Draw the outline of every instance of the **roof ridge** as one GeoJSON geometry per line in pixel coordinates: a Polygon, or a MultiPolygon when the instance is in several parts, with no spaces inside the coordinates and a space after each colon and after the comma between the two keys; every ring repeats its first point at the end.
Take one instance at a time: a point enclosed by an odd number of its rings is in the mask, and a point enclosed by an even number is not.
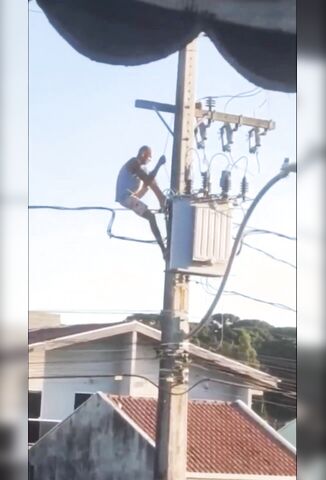
{"type": "MultiPolygon", "coordinates": [[[[144,400],[149,402],[153,402],[157,403],[157,398],[145,396],[123,395],[106,393],[108,394],[104,394],[110,398],[117,399],[127,399],[133,401],[137,401],[141,400],[142,401],[144,400]]],[[[217,405],[215,404],[224,405],[228,405],[232,406],[237,404],[237,401],[233,401],[210,399],[190,399],[189,398],[188,403],[193,404],[212,404],[217,405]]]]}

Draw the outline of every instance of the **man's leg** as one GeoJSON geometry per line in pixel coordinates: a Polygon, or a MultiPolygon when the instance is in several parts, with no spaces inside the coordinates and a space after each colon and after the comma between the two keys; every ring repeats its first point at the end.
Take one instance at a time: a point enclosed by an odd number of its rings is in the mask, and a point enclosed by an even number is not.
{"type": "Polygon", "coordinates": [[[166,249],[159,229],[156,221],[155,216],[150,210],[146,210],[143,214],[143,218],[147,219],[149,222],[151,230],[157,242],[161,249],[164,259],[166,255],[166,249]]]}
{"type": "Polygon", "coordinates": [[[154,214],[148,209],[147,205],[140,200],[134,196],[130,196],[123,202],[121,202],[121,205],[134,211],[136,214],[149,221],[150,227],[153,234],[157,242],[161,249],[164,260],[166,255],[166,249],[159,229],[154,214]]]}

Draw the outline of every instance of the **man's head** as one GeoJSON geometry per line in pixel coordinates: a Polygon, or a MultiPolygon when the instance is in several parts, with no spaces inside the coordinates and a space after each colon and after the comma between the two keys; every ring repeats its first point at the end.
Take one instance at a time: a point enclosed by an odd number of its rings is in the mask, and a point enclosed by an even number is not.
{"type": "Polygon", "coordinates": [[[152,155],[151,149],[149,146],[145,145],[139,149],[137,156],[138,161],[139,159],[140,164],[144,165],[148,163],[151,159],[152,155]]]}

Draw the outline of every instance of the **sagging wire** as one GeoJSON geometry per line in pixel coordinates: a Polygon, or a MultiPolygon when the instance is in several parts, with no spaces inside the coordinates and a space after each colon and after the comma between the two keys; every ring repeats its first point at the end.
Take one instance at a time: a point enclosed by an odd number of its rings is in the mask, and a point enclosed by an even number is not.
{"type": "Polygon", "coordinates": [[[258,149],[255,153],[257,168],[259,174],[261,170],[260,163],[259,154],[258,149]]]}
{"type": "Polygon", "coordinates": [[[199,173],[201,174],[203,169],[202,168],[202,164],[204,161],[205,163],[207,159],[205,150],[204,149],[203,161],[200,157],[198,150],[193,147],[191,147],[187,149],[186,154],[186,160],[190,152],[194,152],[196,155],[198,161],[198,165],[199,173]]]}
{"type": "Polygon", "coordinates": [[[297,239],[296,237],[290,236],[282,233],[264,229],[259,229],[250,227],[251,229],[243,234],[243,238],[244,238],[249,235],[256,234],[268,234],[273,235],[292,241],[296,241],[297,239]]]}
{"type": "Polygon", "coordinates": [[[216,306],[222,294],[229,276],[237,250],[243,234],[246,225],[257,205],[272,186],[282,179],[288,176],[290,172],[296,172],[296,164],[289,164],[285,162],[281,167],[281,171],[266,184],[257,195],[250,206],[238,230],[224,275],[216,295],[211,305],[202,319],[199,323],[189,334],[185,336],[185,340],[191,338],[198,333],[211,321],[211,317],[216,306]]]}
{"type": "Polygon", "coordinates": [[[277,308],[293,312],[294,312],[295,314],[296,310],[289,306],[280,303],[264,300],[254,297],[248,295],[241,292],[233,291],[234,290],[226,291],[225,289],[224,294],[226,294],[240,296],[247,299],[252,300],[256,302],[266,304],[274,307],[277,308]]]}
{"type": "Polygon", "coordinates": [[[259,252],[276,261],[287,265],[294,269],[298,268],[296,266],[290,262],[280,258],[276,257],[268,252],[267,252],[264,250],[253,246],[243,241],[241,242],[241,246],[239,249],[237,253],[237,255],[240,253],[242,245],[244,245],[249,248],[259,252]]]}
{"type": "MultiPolygon", "coordinates": [[[[29,380],[42,379],[65,379],[88,378],[91,376],[91,378],[112,378],[119,382],[124,378],[137,378],[148,382],[158,389],[158,390],[165,391],[171,395],[176,396],[184,395],[188,393],[203,382],[209,382],[225,384],[242,388],[247,388],[254,387],[254,385],[232,382],[220,379],[214,379],[210,377],[200,379],[196,382],[190,387],[186,390],[182,392],[174,392],[170,389],[166,389],[161,387],[156,383],[148,377],[142,375],[122,373],[117,373],[115,374],[106,374],[84,375],[49,375],[35,376],[33,375],[28,377],[29,380]]],[[[279,393],[285,396],[289,396],[279,389],[266,389],[265,387],[264,391],[269,392],[279,393]]],[[[293,398],[291,395],[289,398],[293,398]]]]}
{"type": "Polygon", "coordinates": [[[246,92],[248,94],[240,94],[242,93],[233,96],[225,103],[224,108],[224,112],[226,112],[226,110],[229,104],[234,100],[238,98],[240,99],[247,98],[259,95],[260,94],[264,91],[263,90],[257,87],[256,87],[250,91],[246,92]]]}
{"type": "MultiPolygon", "coordinates": [[[[260,303],[266,304],[271,306],[277,308],[293,312],[294,312],[295,314],[296,310],[289,306],[276,302],[269,301],[261,299],[245,294],[241,292],[234,291],[232,290],[228,291],[224,290],[223,294],[240,296],[249,300],[251,300],[260,303]]],[[[195,282],[203,287],[205,291],[208,295],[216,295],[217,289],[215,288],[210,284],[209,283],[207,278],[206,281],[206,286],[199,282],[195,282]],[[208,290],[211,289],[211,291],[208,290]]]]}
{"type": "Polygon", "coordinates": [[[213,160],[219,156],[223,156],[225,159],[227,163],[226,169],[227,167],[227,169],[231,168],[232,170],[232,156],[231,159],[229,158],[228,157],[225,153],[221,152],[217,152],[211,157],[208,166],[208,170],[210,171],[213,160]]]}
{"type": "Polygon", "coordinates": [[[240,97],[244,97],[244,99],[247,95],[249,96],[253,96],[252,93],[258,90],[261,90],[257,87],[254,88],[248,91],[241,92],[235,95],[230,95],[232,94],[227,95],[209,96],[202,97],[197,101],[205,100],[209,98],[216,99],[230,98],[231,99],[240,97]]]}
{"type": "MultiPolygon", "coordinates": [[[[174,119],[172,116],[172,118],[170,121],[169,128],[167,133],[165,142],[163,150],[163,156],[164,154],[165,156],[168,145],[170,137],[171,134],[173,136],[172,128],[172,124],[174,119]]],[[[168,180],[170,180],[170,177],[166,164],[164,164],[164,170],[168,180]]]]}
{"type": "Polygon", "coordinates": [[[120,208],[114,208],[99,206],[92,206],[70,207],[59,206],[47,205],[32,205],[27,208],[32,209],[49,209],[63,211],[81,211],[94,210],[107,211],[111,212],[111,217],[107,229],[107,235],[111,238],[127,241],[130,241],[138,243],[151,244],[157,244],[156,240],[147,240],[124,236],[117,235],[112,232],[113,223],[114,223],[116,215],[116,211],[128,211],[128,209],[120,208]]]}

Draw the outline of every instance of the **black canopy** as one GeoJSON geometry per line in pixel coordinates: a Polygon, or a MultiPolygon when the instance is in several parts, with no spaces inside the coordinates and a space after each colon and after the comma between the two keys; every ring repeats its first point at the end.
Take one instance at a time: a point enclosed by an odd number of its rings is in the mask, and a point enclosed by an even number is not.
{"type": "Polygon", "coordinates": [[[263,88],[288,92],[293,92],[296,88],[296,9],[295,0],[37,0],[38,4],[56,29],[77,51],[95,61],[120,65],[139,65],[163,58],[181,49],[201,32],[205,32],[228,62],[248,80],[263,88]]]}

